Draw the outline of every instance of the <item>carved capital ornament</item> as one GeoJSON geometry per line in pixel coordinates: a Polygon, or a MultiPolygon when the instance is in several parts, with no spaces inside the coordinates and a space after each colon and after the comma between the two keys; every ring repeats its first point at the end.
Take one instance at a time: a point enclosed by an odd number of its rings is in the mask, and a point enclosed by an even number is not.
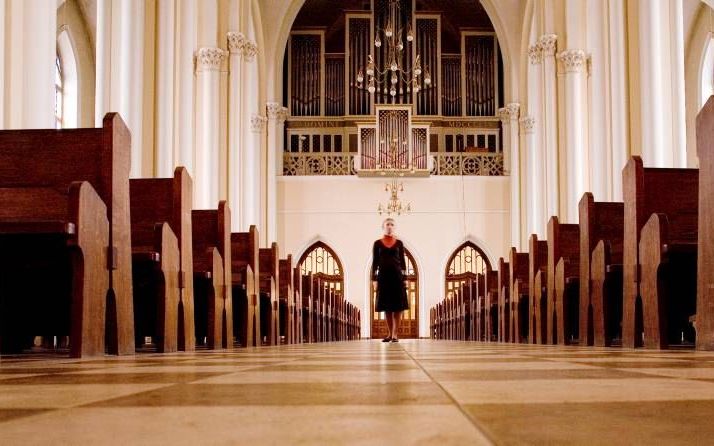
{"type": "Polygon", "coordinates": [[[520,123],[522,131],[526,134],[530,134],[534,132],[535,129],[536,119],[530,116],[525,116],[521,118],[520,119],[520,123]]]}
{"type": "Polygon", "coordinates": [[[220,68],[222,63],[226,56],[226,51],[220,48],[205,47],[199,49],[196,54],[196,71],[218,71],[220,68]]]}
{"type": "Polygon", "coordinates": [[[561,62],[566,73],[576,73],[585,72],[587,65],[587,56],[583,50],[576,50],[573,49],[569,50],[565,50],[557,55],[558,60],[561,62]]]}

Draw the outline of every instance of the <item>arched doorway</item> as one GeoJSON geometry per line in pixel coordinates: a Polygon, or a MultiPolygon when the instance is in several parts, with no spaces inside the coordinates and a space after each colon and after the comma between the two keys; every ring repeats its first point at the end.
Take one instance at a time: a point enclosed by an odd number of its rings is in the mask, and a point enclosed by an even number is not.
{"type": "Polygon", "coordinates": [[[320,274],[327,283],[341,295],[343,294],[344,286],[344,272],[341,261],[333,249],[323,242],[319,241],[311,245],[302,255],[298,263],[301,275],[314,274],[320,274]]]}
{"type": "MultiPolygon", "coordinates": [[[[406,264],[407,297],[409,302],[409,309],[403,312],[398,334],[400,338],[418,338],[419,324],[418,318],[419,310],[419,277],[417,264],[413,256],[409,250],[405,248],[406,264]]],[[[388,332],[386,321],[384,314],[375,312],[376,291],[370,279],[370,311],[372,315],[371,322],[371,334],[372,338],[383,338],[387,336],[388,332]]]]}
{"type": "Polygon", "coordinates": [[[446,264],[445,279],[445,294],[448,298],[458,286],[466,280],[475,278],[477,274],[484,274],[492,269],[487,256],[480,248],[471,241],[467,241],[458,247],[452,254],[446,264]]]}
{"type": "MultiPolygon", "coordinates": [[[[457,248],[447,261],[445,275],[445,295],[450,299],[460,292],[462,299],[471,299],[476,296],[474,287],[477,283],[481,289],[485,277],[491,266],[487,257],[481,249],[472,242],[468,241],[457,248]]],[[[485,318],[475,319],[476,309],[471,308],[466,317],[466,330],[463,335],[475,339],[476,333],[485,333],[487,324],[485,318]],[[479,327],[475,325],[478,320],[479,327]]],[[[470,306],[475,305],[485,313],[485,297],[475,301],[467,300],[463,302],[470,306]]],[[[491,318],[489,323],[492,327],[497,326],[496,311],[492,305],[488,312],[491,318]]]]}

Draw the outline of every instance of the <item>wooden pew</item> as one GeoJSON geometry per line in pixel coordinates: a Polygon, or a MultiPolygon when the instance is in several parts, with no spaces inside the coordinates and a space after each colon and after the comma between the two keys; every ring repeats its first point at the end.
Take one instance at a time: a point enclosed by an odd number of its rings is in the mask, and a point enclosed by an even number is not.
{"type": "Polygon", "coordinates": [[[472,340],[484,342],[486,338],[486,313],[485,309],[486,299],[486,275],[482,273],[478,273],[476,279],[472,284],[473,289],[475,290],[473,300],[475,319],[475,324],[472,333],[476,334],[470,339],[472,340]]]}
{"type": "Polygon", "coordinates": [[[548,303],[547,298],[547,272],[544,268],[537,271],[531,290],[534,302],[532,306],[533,312],[532,324],[536,325],[535,336],[535,343],[540,344],[545,344],[547,340],[548,303]]]}
{"type": "Polygon", "coordinates": [[[270,248],[260,248],[259,254],[260,292],[261,324],[263,343],[270,345],[278,345],[280,342],[279,332],[280,322],[278,305],[280,297],[279,290],[279,252],[277,243],[273,242],[270,248]]]}
{"type": "Polygon", "coordinates": [[[529,257],[528,280],[529,302],[529,311],[528,315],[529,325],[528,341],[533,344],[537,343],[540,344],[545,343],[547,328],[546,318],[542,317],[545,312],[547,305],[545,301],[540,301],[544,297],[543,293],[534,286],[537,274],[541,272],[545,275],[548,259],[548,242],[544,240],[538,240],[537,234],[531,234],[529,241],[529,257]]]}
{"type": "Polygon", "coordinates": [[[580,308],[579,323],[580,345],[610,346],[615,339],[620,339],[620,324],[622,316],[622,261],[624,225],[624,204],[620,202],[595,202],[592,193],[585,193],[579,203],[580,247],[580,288],[580,308]]]}
{"type": "Polygon", "coordinates": [[[674,344],[694,346],[695,334],[689,319],[696,316],[697,250],[697,230],[698,216],[696,212],[670,216],[660,213],[653,214],[641,230],[639,250],[640,268],[640,284],[644,324],[644,346],[648,348],[665,349],[674,344]]]}
{"type": "Polygon", "coordinates": [[[577,275],[579,272],[579,266],[577,259],[561,257],[555,269],[555,290],[554,295],[555,319],[554,328],[556,331],[554,342],[560,345],[577,344],[579,339],[579,279],[577,275]]]}
{"type": "Polygon", "coordinates": [[[131,213],[131,226],[134,287],[134,313],[137,348],[143,343],[143,336],[153,336],[158,352],[168,352],[178,350],[193,351],[195,347],[195,335],[193,301],[193,267],[191,218],[192,206],[192,181],[185,167],[176,167],[173,178],[130,179],[131,213]]]}
{"type": "Polygon", "coordinates": [[[314,294],[313,285],[314,287],[314,280],[311,273],[301,276],[302,286],[302,319],[303,323],[302,330],[304,342],[308,343],[312,343],[316,342],[314,328],[315,325],[313,309],[314,307],[312,302],[314,294]]]}
{"type": "Polygon", "coordinates": [[[486,275],[486,287],[485,310],[485,342],[498,341],[498,298],[499,292],[498,271],[488,271],[486,275]]]}
{"type": "Polygon", "coordinates": [[[697,151],[699,162],[699,203],[697,284],[696,348],[703,350],[714,350],[714,227],[712,223],[714,219],[714,146],[714,100],[711,96],[698,115],[696,123],[697,151]]]}
{"type": "Polygon", "coordinates": [[[296,342],[293,337],[294,323],[294,300],[293,267],[292,255],[289,254],[285,259],[279,259],[279,277],[280,281],[279,286],[279,294],[280,298],[279,305],[279,319],[281,323],[279,328],[281,339],[284,338],[286,344],[292,344],[296,342]]]}
{"type": "Polygon", "coordinates": [[[511,289],[510,318],[511,342],[521,343],[527,340],[528,332],[528,298],[529,294],[528,285],[529,253],[518,253],[516,248],[511,248],[509,255],[511,289]]]}
{"type": "Polygon", "coordinates": [[[302,344],[304,342],[303,331],[303,308],[302,304],[303,288],[303,281],[301,275],[300,266],[296,265],[293,270],[294,296],[293,295],[294,303],[293,309],[294,311],[294,332],[293,336],[296,343],[302,344]]]}
{"type": "Polygon", "coordinates": [[[499,257],[498,278],[498,342],[510,342],[511,338],[509,333],[511,332],[510,325],[510,264],[499,257]]]}
{"type": "Polygon", "coordinates": [[[197,340],[205,336],[207,348],[232,348],[234,343],[233,330],[232,298],[231,221],[230,208],[225,201],[220,201],[217,210],[192,210],[192,218],[194,269],[194,309],[197,340]]]}
{"type": "Polygon", "coordinates": [[[642,228],[654,213],[666,214],[669,220],[669,230],[676,234],[680,225],[686,227],[692,219],[696,219],[698,200],[698,169],[644,168],[642,161],[639,157],[632,157],[623,170],[624,220],[623,255],[623,326],[622,342],[624,347],[652,346],[654,342],[651,338],[652,334],[660,331],[657,325],[657,309],[652,307],[651,294],[647,294],[649,301],[643,300],[641,259],[639,255],[642,228]],[[643,340],[643,333],[648,334],[647,338],[643,340]]]}
{"type": "MultiPolygon", "coordinates": [[[[0,225],[4,270],[9,275],[0,292],[4,318],[0,321],[3,349],[13,343],[12,336],[19,330],[41,329],[44,322],[55,324],[59,331],[39,333],[43,335],[70,335],[70,355],[75,357],[105,354],[134,354],[134,340],[129,195],[130,133],[117,113],[109,113],[104,117],[103,127],[61,130],[9,130],[0,132],[0,225]],[[31,308],[38,317],[27,320],[32,315],[10,312],[13,305],[18,310],[31,308]],[[52,276],[64,283],[51,283],[52,276]],[[57,308],[66,304],[67,310],[57,308]],[[25,254],[17,253],[25,248],[25,254]]],[[[19,348],[27,345],[21,340],[19,348]]]]}
{"type": "Polygon", "coordinates": [[[256,227],[252,224],[247,232],[231,233],[232,288],[234,332],[241,346],[253,347],[261,345],[261,337],[259,287],[259,235],[256,227]]]}
{"type": "MultiPolygon", "coordinates": [[[[548,256],[546,294],[548,304],[547,309],[547,344],[562,344],[569,341],[571,337],[578,333],[578,327],[568,323],[561,312],[565,308],[579,313],[579,294],[574,296],[573,291],[579,291],[578,282],[580,247],[580,230],[578,224],[560,224],[558,217],[552,216],[548,223],[548,256]],[[566,259],[563,263],[562,280],[558,280],[556,267],[562,258],[566,259]],[[562,337],[567,324],[568,339],[562,337]]],[[[569,311],[563,314],[571,314],[569,311]]]]}
{"type": "Polygon", "coordinates": [[[312,327],[314,339],[314,342],[324,342],[323,330],[324,320],[323,305],[325,288],[321,277],[317,274],[312,274],[312,293],[313,293],[311,302],[312,306],[311,308],[312,318],[312,327]]]}

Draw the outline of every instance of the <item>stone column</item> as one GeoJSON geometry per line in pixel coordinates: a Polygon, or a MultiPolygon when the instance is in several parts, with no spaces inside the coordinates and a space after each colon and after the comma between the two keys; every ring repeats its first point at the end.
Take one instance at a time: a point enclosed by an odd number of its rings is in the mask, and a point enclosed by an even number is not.
{"type": "Polygon", "coordinates": [[[572,49],[558,53],[558,60],[562,63],[565,76],[565,138],[563,154],[565,158],[566,171],[564,177],[566,194],[562,208],[564,212],[564,222],[574,223],[578,221],[578,203],[583,193],[587,191],[589,182],[587,135],[586,96],[586,79],[587,57],[584,51],[576,49],[572,49]]]}
{"type": "Polygon", "coordinates": [[[670,66],[672,90],[672,114],[673,136],[672,146],[674,151],[673,156],[673,167],[683,168],[687,167],[686,132],[686,119],[685,64],[684,59],[685,37],[683,11],[683,0],[669,2],[670,9],[671,43],[671,61],[670,66]]]}
{"type": "Polygon", "coordinates": [[[267,120],[264,116],[253,114],[250,119],[250,134],[251,142],[244,147],[244,170],[241,196],[243,196],[244,212],[245,216],[243,220],[244,227],[240,230],[246,230],[252,225],[260,226],[260,216],[261,178],[263,177],[261,167],[261,158],[263,137],[267,120]]]}
{"type": "Polygon", "coordinates": [[[229,73],[228,124],[228,197],[230,206],[233,212],[232,231],[246,230],[244,221],[245,217],[245,208],[244,203],[245,193],[242,189],[243,180],[245,151],[243,136],[246,129],[242,103],[243,61],[243,53],[246,40],[243,34],[238,32],[229,32],[227,35],[229,55],[229,73]]]}
{"type": "Polygon", "coordinates": [[[268,124],[267,135],[267,158],[266,162],[267,168],[266,211],[266,240],[268,244],[276,240],[277,232],[276,216],[277,210],[277,196],[276,192],[278,171],[280,164],[278,158],[282,156],[283,150],[282,144],[283,134],[283,125],[286,118],[286,110],[277,102],[269,102],[266,104],[268,124]]]}
{"type": "Polygon", "coordinates": [[[217,208],[219,196],[219,98],[220,68],[226,56],[225,51],[219,48],[205,47],[199,49],[196,55],[196,80],[197,84],[196,105],[196,139],[194,188],[196,208],[201,209],[217,208]]]}
{"type": "Polygon", "coordinates": [[[528,112],[530,117],[541,124],[534,131],[532,142],[525,147],[526,164],[523,172],[526,176],[527,200],[530,212],[529,213],[528,233],[535,233],[540,237],[545,236],[545,214],[546,210],[545,189],[545,137],[543,125],[544,118],[543,51],[539,43],[530,46],[528,52],[530,64],[528,68],[528,112]]]}
{"type": "Polygon", "coordinates": [[[157,4],[156,53],[156,135],[155,139],[156,149],[156,172],[159,177],[171,177],[176,163],[175,151],[176,145],[174,120],[176,107],[175,94],[176,63],[177,59],[175,49],[177,36],[176,31],[176,3],[169,0],[159,0],[157,4]]]}
{"type": "Polygon", "coordinates": [[[554,215],[558,215],[559,207],[558,148],[558,122],[557,99],[557,74],[555,54],[556,52],[557,38],[556,34],[545,34],[538,40],[541,48],[543,61],[543,137],[544,148],[545,201],[546,219],[554,215]]]}
{"type": "Polygon", "coordinates": [[[57,3],[40,0],[6,0],[0,3],[0,17],[4,21],[0,26],[0,45],[2,46],[0,64],[0,91],[0,120],[0,128],[10,129],[33,128],[55,128],[55,91],[54,87],[55,71],[55,60],[57,52],[57,3]]]}
{"type": "Polygon", "coordinates": [[[520,189],[521,173],[519,159],[520,158],[519,147],[520,138],[519,131],[519,114],[520,104],[516,103],[509,103],[503,108],[499,109],[499,114],[502,123],[504,139],[503,144],[504,168],[504,175],[510,175],[511,186],[510,197],[511,204],[510,208],[511,216],[511,238],[513,246],[521,246],[520,234],[521,226],[521,198],[520,189]]]}
{"type": "Polygon", "coordinates": [[[96,83],[95,125],[101,127],[104,115],[108,112],[119,112],[122,118],[131,132],[131,175],[136,177],[151,170],[149,166],[143,166],[143,107],[144,91],[143,87],[144,61],[144,2],[139,0],[106,0],[97,4],[96,83]]]}
{"type": "Polygon", "coordinates": [[[525,190],[523,197],[526,208],[526,234],[534,233],[538,233],[541,225],[540,221],[543,217],[538,196],[540,192],[538,182],[541,174],[538,170],[538,165],[536,161],[537,139],[538,133],[536,130],[536,119],[531,116],[525,116],[520,119],[521,127],[521,131],[524,137],[524,147],[525,162],[523,171],[521,175],[523,179],[522,184],[525,190]]]}

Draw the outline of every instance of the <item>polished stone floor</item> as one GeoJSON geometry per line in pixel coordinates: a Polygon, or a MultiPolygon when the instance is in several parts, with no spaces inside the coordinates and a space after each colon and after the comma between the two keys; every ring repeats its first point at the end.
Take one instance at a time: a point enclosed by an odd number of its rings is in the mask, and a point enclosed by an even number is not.
{"type": "Polygon", "coordinates": [[[714,353],[604,349],[469,343],[422,340],[388,344],[373,341],[276,347],[247,350],[76,360],[37,357],[0,360],[0,445],[189,444],[386,444],[392,446],[409,444],[713,444],[714,440],[714,353]]]}

